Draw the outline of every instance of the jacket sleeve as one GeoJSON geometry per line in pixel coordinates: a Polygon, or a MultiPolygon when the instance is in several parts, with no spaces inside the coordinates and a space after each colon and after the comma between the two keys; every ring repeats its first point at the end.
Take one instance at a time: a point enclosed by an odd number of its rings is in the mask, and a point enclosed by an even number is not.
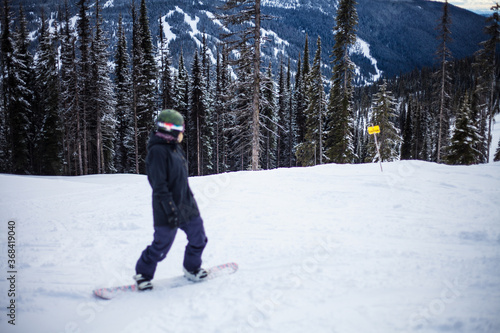
{"type": "MultiPolygon", "coordinates": [[[[175,224],[178,218],[177,214],[178,214],[177,208],[174,202],[172,193],[168,186],[169,180],[168,158],[165,150],[158,147],[152,146],[149,152],[149,160],[150,164],[148,170],[148,176],[153,192],[153,206],[155,210],[161,208],[163,211],[165,222],[171,224],[175,224]]],[[[155,215],[159,213],[161,212],[155,212],[155,215]]]]}

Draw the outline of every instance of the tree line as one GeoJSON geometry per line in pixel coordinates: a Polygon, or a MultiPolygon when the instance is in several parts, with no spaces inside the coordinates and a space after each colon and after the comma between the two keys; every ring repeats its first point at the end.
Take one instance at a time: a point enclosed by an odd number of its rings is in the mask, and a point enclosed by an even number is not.
{"type": "Polygon", "coordinates": [[[101,0],[95,0],[92,10],[88,0],[81,0],[71,9],[67,1],[58,14],[59,21],[49,20],[42,11],[36,50],[32,54],[25,15],[22,6],[14,19],[9,0],[3,0],[1,29],[0,171],[17,174],[76,175],[107,173],[144,173],[148,139],[157,111],[172,107],[184,115],[186,122],[184,146],[190,175],[203,175],[240,170],[316,165],[324,163],[358,163],[412,159],[458,164],[472,164],[488,162],[493,117],[498,111],[499,90],[498,79],[499,5],[493,7],[493,14],[487,20],[485,30],[490,38],[483,43],[480,50],[470,59],[454,60],[448,48],[451,39],[449,28],[451,21],[444,2],[442,20],[436,24],[440,34],[436,68],[424,68],[392,78],[386,78],[367,86],[355,86],[356,66],[350,58],[350,50],[356,40],[357,13],[355,0],[340,0],[334,27],[335,39],[332,49],[332,77],[325,77],[321,58],[322,42],[318,36],[314,50],[306,34],[303,52],[294,59],[282,57],[276,59],[278,71],[273,74],[273,63],[263,64],[260,53],[260,22],[270,18],[260,12],[260,0],[227,0],[218,10],[217,17],[226,28],[215,54],[207,47],[207,34],[202,34],[202,44],[194,53],[192,63],[186,64],[181,48],[177,68],[173,64],[168,42],[160,28],[158,46],[153,44],[146,1],[131,1],[132,33],[128,37],[120,14],[114,55],[110,53],[108,32],[102,29],[101,0]],[[380,126],[380,155],[365,128],[372,124],[380,126]],[[75,10],[77,18],[75,29],[71,24],[71,10],[75,10]]]}

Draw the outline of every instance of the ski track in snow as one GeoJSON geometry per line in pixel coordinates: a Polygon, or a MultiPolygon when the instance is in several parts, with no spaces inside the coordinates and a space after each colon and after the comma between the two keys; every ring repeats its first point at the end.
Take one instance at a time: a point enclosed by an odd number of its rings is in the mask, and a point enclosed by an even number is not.
{"type": "MultiPolygon", "coordinates": [[[[500,162],[467,167],[440,165],[416,161],[384,163],[384,172],[375,164],[353,165],[333,165],[254,172],[241,172],[189,178],[199,204],[209,240],[204,256],[206,267],[235,260],[240,268],[236,274],[215,279],[206,283],[142,294],[132,294],[110,301],[96,300],[91,293],[94,288],[131,283],[137,258],[152,238],[151,190],[144,175],[102,175],[78,177],[39,177],[0,175],[0,217],[3,225],[0,235],[2,271],[7,276],[7,220],[16,221],[16,326],[7,324],[7,282],[5,278],[0,280],[1,304],[0,332],[292,332],[500,332],[500,162]]],[[[186,238],[180,231],[169,255],[157,268],[156,278],[180,276],[186,238]]]]}

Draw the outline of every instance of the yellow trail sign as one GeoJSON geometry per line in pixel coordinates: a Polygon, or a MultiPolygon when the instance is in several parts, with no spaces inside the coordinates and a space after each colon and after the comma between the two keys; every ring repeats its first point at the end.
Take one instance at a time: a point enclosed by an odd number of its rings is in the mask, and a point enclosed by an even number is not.
{"type": "Polygon", "coordinates": [[[377,126],[374,126],[368,127],[368,132],[370,135],[378,133],[380,133],[380,128],[377,124],[377,126]]]}

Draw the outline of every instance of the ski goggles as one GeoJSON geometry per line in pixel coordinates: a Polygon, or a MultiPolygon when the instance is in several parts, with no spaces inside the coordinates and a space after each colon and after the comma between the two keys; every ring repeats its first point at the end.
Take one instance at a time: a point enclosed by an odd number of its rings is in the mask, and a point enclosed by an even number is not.
{"type": "Polygon", "coordinates": [[[163,122],[157,122],[158,129],[159,128],[161,128],[165,130],[166,131],[170,131],[175,130],[181,132],[185,131],[184,130],[184,126],[182,125],[176,125],[171,123],[163,122]]]}

